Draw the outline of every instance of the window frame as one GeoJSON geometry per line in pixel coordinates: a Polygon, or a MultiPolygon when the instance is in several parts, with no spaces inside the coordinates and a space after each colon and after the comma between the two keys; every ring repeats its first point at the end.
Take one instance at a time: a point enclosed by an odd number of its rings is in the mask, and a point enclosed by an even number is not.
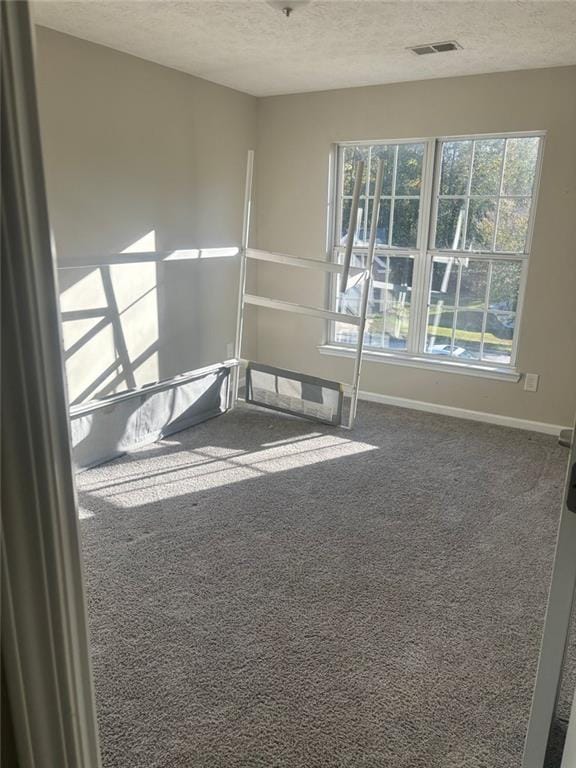
{"type": "MultiPolygon", "coordinates": [[[[356,141],[348,140],[332,144],[329,179],[327,258],[331,261],[337,260],[339,252],[345,249],[339,242],[338,234],[341,229],[342,203],[343,161],[345,148],[379,145],[424,144],[418,228],[416,247],[410,248],[380,245],[376,247],[376,254],[414,258],[410,311],[410,323],[405,350],[365,347],[373,360],[380,354],[382,361],[407,362],[421,361],[426,365],[436,365],[447,368],[456,366],[474,372],[499,370],[512,373],[516,371],[520,329],[522,320],[528,269],[532,248],[535,220],[539,195],[546,131],[516,131],[510,132],[439,136],[435,137],[369,140],[356,141]],[[443,143],[450,141],[472,141],[488,139],[508,139],[536,137],[539,141],[528,219],[525,247],[522,253],[436,249],[435,244],[443,143]],[[476,259],[486,262],[511,260],[522,264],[509,363],[495,363],[485,360],[470,360],[466,362],[456,357],[436,355],[425,351],[433,264],[436,257],[476,259]]],[[[335,323],[327,320],[322,346],[344,352],[354,350],[354,345],[338,342],[335,338],[335,323]]],[[[329,306],[333,307],[337,297],[335,277],[327,276],[327,295],[329,306]]],[[[498,199],[501,195],[505,160],[503,156],[498,199]]],[[[354,252],[367,252],[367,246],[354,246],[354,252]]],[[[489,315],[487,306],[484,317],[489,315]]]]}

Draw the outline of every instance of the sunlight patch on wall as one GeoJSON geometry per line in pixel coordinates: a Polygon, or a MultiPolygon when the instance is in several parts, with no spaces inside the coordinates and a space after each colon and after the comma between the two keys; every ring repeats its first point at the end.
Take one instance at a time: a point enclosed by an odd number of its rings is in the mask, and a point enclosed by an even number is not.
{"type": "Polygon", "coordinates": [[[90,309],[105,308],[107,305],[107,301],[103,283],[99,270],[94,270],[84,276],[62,292],[60,296],[60,307],[62,312],[76,312],[90,309]]]}
{"type": "MultiPolygon", "coordinates": [[[[154,382],[160,377],[157,351],[159,336],[157,268],[153,261],[136,261],[129,264],[118,264],[94,268],[86,275],[82,269],[64,268],[65,278],[74,282],[61,293],[60,301],[63,325],[63,339],[66,356],[66,368],[70,402],[76,403],[154,382]]],[[[155,230],[151,230],[125,249],[124,253],[141,253],[154,251],[156,246],[155,230]]]]}
{"type": "MultiPolygon", "coordinates": [[[[120,326],[128,357],[132,364],[146,351],[157,344],[159,337],[158,306],[158,290],[156,274],[156,266],[153,262],[140,264],[120,265],[110,267],[113,290],[117,306],[120,326]]],[[[159,380],[158,355],[151,355],[137,370],[133,370],[134,385],[139,386],[159,380]]]]}
{"type": "Polygon", "coordinates": [[[159,376],[159,359],[158,352],[154,351],[147,356],[140,365],[137,366],[134,370],[134,374],[137,385],[141,386],[138,382],[142,382],[146,383],[158,380],[159,376]]]}
{"type": "MultiPolygon", "coordinates": [[[[120,362],[116,353],[112,327],[110,323],[93,335],[88,333],[84,335],[85,340],[66,361],[66,370],[70,403],[78,402],[92,397],[96,391],[105,389],[107,385],[117,377],[120,369],[120,362]]],[[[67,326],[76,324],[72,323],[64,323],[64,334],[66,339],[67,326]]]]}
{"type": "Polygon", "coordinates": [[[102,322],[101,318],[93,317],[92,318],[69,320],[63,323],[63,337],[64,351],[71,353],[74,346],[89,334],[94,331],[102,322]]]}
{"type": "Polygon", "coordinates": [[[152,230],[135,241],[122,251],[122,253],[141,252],[152,252],[156,251],[156,235],[155,230],[152,230]]]}
{"type": "Polygon", "coordinates": [[[240,252],[238,247],[235,246],[231,247],[216,248],[175,250],[165,257],[164,261],[191,260],[202,260],[216,258],[229,258],[237,256],[240,252]]]}

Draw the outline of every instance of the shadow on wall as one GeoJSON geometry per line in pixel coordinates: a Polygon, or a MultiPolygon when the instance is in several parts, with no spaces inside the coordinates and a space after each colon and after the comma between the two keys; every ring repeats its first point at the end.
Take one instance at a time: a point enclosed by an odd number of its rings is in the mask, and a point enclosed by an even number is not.
{"type": "MultiPolygon", "coordinates": [[[[158,306],[158,275],[155,263],[137,263],[91,268],[64,268],[60,270],[62,323],[66,365],[70,402],[74,404],[101,397],[158,380],[159,375],[158,356],[159,327],[158,306]]],[[[152,231],[121,252],[155,252],[155,232],[152,231]]]]}
{"type": "Polygon", "coordinates": [[[150,384],[231,357],[231,344],[234,337],[235,307],[238,261],[236,248],[156,252],[156,233],[152,230],[117,255],[59,267],[61,310],[66,367],[70,404],[77,404],[150,384]]]}

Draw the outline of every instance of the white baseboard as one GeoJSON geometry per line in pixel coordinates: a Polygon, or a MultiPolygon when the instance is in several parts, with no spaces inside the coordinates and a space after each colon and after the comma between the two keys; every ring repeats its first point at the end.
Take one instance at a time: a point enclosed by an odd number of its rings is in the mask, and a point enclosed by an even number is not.
{"type": "Polygon", "coordinates": [[[453,417],[477,421],[558,436],[563,429],[572,429],[570,427],[523,419],[497,414],[431,403],[375,393],[360,391],[359,399],[398,407],[440,414],[453,417]]]}

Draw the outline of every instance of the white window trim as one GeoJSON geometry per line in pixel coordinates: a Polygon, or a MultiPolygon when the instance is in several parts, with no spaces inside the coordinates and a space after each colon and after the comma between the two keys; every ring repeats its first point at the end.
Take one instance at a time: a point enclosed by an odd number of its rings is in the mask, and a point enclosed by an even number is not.
{"type": "MultiPolygon", "coordinates": [[[[380,351],[364,347],[363,358],[368,361],[436,371],[441,370],[447,373],[452,373],[476,376],[503,381],[518,382],[522,375],[519,371],[508,366],[504,367],[497,367],[479,363],[461,362],[456,358],[452,359],[398,352],[380,351]]],[[[355,355],[355,349],[341,344],[327,342],[316,347],[321,355],[354,359],[355,355]]]]}
{"type": "MultiPolygon", "coordinates": [[[[369,146],[377,144],[425,143],[423,162],[421,204],[416,248],[382,248],[376,250],[382,254],[414,257],[412,295],[419,300],[412,302],[412,313],[406,351],[378,350],[365,347],[364,357],[368,360],[436,370],[440,369],[452,372],[518,382],[521,376],[517,367],[518,344],[523,311],[529,261],[531,254],[536,210],[539,196],[546,131],[516,131],[512,132],[397,139],[364,140],[360,141],[347,140],[333,144],[330,160],[327,230],[327,258],[332,261],[339,246],[336,242],[336,231],[341,212],[339,186],[344,148],[350,146],[369,146]],[[439,166],[441,155],[438,149],[442,142],[452,140],[478,140],[490,138],[516,138],[535,137],[540,138],[530,209],[525,253],[491,253],[479,251],[444,251],[430,247],[433,243],[440,175],[439,166]],[[522,261],[522,266],[510,363],[502,366],[495,366],[483,361],[462,362],[455,359],[448,360],[423,352],[427,321],[427,303],[434,256],[522,261]]],[[[332,329],[334,324],[327,321],[322,342],[318,349],[323,354],[347,357],[354,353],[345,345],[335,342],[332,329]]],[[[335,300],[334,280],[327,276],[327,298],[330,308],[335,300]]],[[[365,250],[358,246],[357,251],[365,250]]]]}

